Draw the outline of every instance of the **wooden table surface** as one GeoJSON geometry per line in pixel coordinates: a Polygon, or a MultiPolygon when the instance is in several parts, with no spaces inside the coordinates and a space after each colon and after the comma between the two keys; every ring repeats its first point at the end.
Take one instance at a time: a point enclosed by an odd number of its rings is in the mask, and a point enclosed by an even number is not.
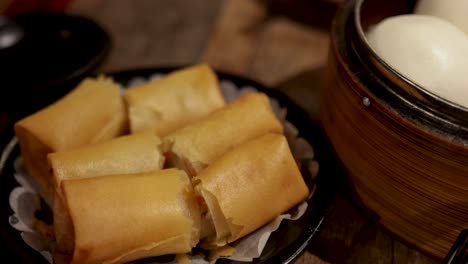
{"type": "MultiPolygon", "coordinates": [[[[322,70],[326,63],[328,44],[328,28],[335,10],[335,4],[321,0],[204,0],[200,1],[186,0],[77,0],[69,7],[68,12],[87,16],[99,23],[110,33],[113,39],[113,48],[109,57],[99,71],[108,71],[151,66],[164,66],[193,64],[199,62],[208,62],[217,69],[248,77],[276,89],[280,89],[291,97],[313,117],[317,116],[322,74],[322,70]]],[[[395,239],[364,214],[362,209],[351,200],[348,187],[344,185],[340,189],[336,201],[319,234],[296,263],[438,263],[428,257],[395,239]]]]}

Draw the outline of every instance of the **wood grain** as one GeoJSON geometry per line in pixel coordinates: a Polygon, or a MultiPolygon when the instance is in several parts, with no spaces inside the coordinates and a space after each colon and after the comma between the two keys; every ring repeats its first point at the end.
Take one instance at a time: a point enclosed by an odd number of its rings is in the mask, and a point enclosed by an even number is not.
{"type": "Polygon", "coordinates": [[[166,66],[192,64],[198,61],[206,46],[206,42],[212,31],[214,21],[223,1],[217,0],[203,0],[201,5],[198,1],[184,0],[167,1],[163,0],[137,0],[133,1],[121,0],[76,0],[70,8],[69,13],[84,15],[92,18],[106,29],[112,37],[113,47],[108,60],[102,67],[102,71],[109,71],[132,68],[155,66],[166,66]]]}
{"type": "Polygon", "coordinates": [[[289,78],[307,70],[316,68],[324,65],[327,57],[328,41],[328,33],[318,28],[307,27],[303,25],[285,18],[279,17],[274,17],[264,23],[256,47],[256,52],[251,64],[248,76],[256,79],[268,85],[273,86],[289,78]]]}
{"type": "MultiPolygon", "coordinates": [[[[415,263],[434,264],[438,262],[410,248],[406,245],[396,240],[375,222],[368,218],[361,208],[354,203],[348,190],[348,187],[344,186],[340,193],[330,214],[324,225],[318,238],[308,247],[308,251],[304,254],[303,258],[307,260],[312,259],[316,259],[309,256],[314,256],[327,263],[396,263],[400,264],[409,263],[415,263]]],[[[322,263],[320,262],[303,262],[306,263],[322,263]]]]}
{"type": "Polygon", "coordinates": [[[266,11],[259,1],[243,1],[226,0],[223,9],[219,15],[203,56],[201,60],[209,63],[214,67],[220,70],[236,74],[245,76],[251,64],[256,48],[259,36],[260,26],[266,17],[266,11]]]}

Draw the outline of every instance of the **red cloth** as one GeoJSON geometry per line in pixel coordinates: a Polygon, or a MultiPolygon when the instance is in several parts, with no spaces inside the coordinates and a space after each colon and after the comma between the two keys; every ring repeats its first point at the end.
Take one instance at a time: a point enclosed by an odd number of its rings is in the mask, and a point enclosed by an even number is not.
{"type": "Polygon", "coordinates": [[[68,4],[73,0],[13,0],[7,4],[6,8],[4,11],[4,15],[11,16],[19,15],[34,12],[53,12],[55,13],[60,12],[64,12],[68,4]]]}

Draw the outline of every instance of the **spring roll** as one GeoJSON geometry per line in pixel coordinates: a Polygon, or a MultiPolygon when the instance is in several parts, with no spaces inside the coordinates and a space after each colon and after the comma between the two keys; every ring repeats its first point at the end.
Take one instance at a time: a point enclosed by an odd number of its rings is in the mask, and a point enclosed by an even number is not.
{"type": "Polygon", "coordinates": [[[54,217],[54,224],[57,242],[57,246],[54,258],[57,263],[122,263],[142,258],[170,254],[188,253],[199,242],[200,218],[199,208],[189,179],[183,171],[175,169],[167,169],[149,173],[120,175],[70,180],[64,180],[61,185],[63,196],[55,200],[54,217]]]}
{"type": "Polygon", "coordinates": [[[237,145],[270,132],[277,133],[282,133],[283,129],[281,124],[273,112],[268,97],[262,93],[247,93],[218,111],[212,113],[198,121],[173,132],[163,139],[163,150],[167,155],[169,161],[173,166],[184,169],[190,176],[194,176],[201,170],[207,166],[224,153],[237,145]]]}
{"type": "Polygon", "coordinates": [[[61,181],[71,179],[75,179],[122,174],[126,174],[156,171],[162,169],[164,162],[164,158],[160,148],[161,140],[152,131],[146,131],[120,137],[111,140],[66,151],[52,153],[48,155],[49,168],[53,176],[55,188],[59,187],[61,181]]]}
{"type": "Polygon", "coordinates": [[[42,195],[48,196],[52,188],[50,176],[48,173],[47,154],[53,152],[66,150],[110,139],[122,134],[127,130],[127,113],[120,92],[119,86],[110,79],[100,78],[96,79],[85,79],[74,89],[61,99],[47,107],[17,122],[14,127],[26,168],[38,183],[42,195]]]}
{"type": "Polygon", "coordinates": [[[125,93],[124,97],[128,106],[129,111],[130,129],[132,133],[139,131],[150,129],[154,131],[160,136],[164,136],[178,128],[224,106],[225,102],[218,84],[217,76],[208,65],[203,64],[172,72],[159,80],[148,82],[140,86],[128,89],[125,93]]]}
{"type": "Polygon", "coordinates": [[[212,222],[214,229],[202,232],[204,239],[203,246],[210,248],[220,247],[241,238],[267,223],[308,197],[309,190],[290,151],[286,138],[279,134],[269,133],[261,137],[245,143],[226,153],[212,164],[202,171],[193,180],[196,192],[203,197],[207,208],[202,212],[204,220],[212,222]]]}

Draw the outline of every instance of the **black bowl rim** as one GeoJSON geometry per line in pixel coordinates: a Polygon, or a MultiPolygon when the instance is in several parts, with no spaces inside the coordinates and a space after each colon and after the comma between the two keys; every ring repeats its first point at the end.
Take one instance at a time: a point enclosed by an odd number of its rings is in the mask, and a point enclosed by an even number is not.
{"type": "Polygon", "coordinates": [[[86,74],[91,74],[104,60],[109,55],[112,45],[112,41],[110,36],[106,30],[99,24],[93,20],[85,16],[76,14],[55,13],[39,12],[35,13],[25,14],[12,17],[10,18],[14,21],[21,19],[39,19],[44,16],[50,19],[56,20],[56,23],[64,24],[73,22],[76,23],[80,23],[89,29],[91,28],[100,34],[101,38],[99,44],[101,47],[99,51],[92,58],[89,62],[85,64],[59,79],[51,80],[34,84],[32,90],[37,90],[42,91],[42,87],[49,87],[68,82],[86,74]]]}
{"type": "Polygon", "coordinates": [[[18,86],[14,79],[9,79],[3,80],[3,90],[1,91],[4,96],[0,98],[0,109],[5,111],[18,113],[24,115],[37,110],[49,104],[63,96],[83,78],[91,74],[100,67],[109,54],[113,45],[111,37],[101,25],[91,19],[81,15],[74,14],[50,13],[39,12],[10,17],[10,19],[21,27],[25,20],[33,19],[34,21],[39,20],[44,17],[66,28],[70,25],[74,25],[78,24],[89,32],[90,30],[95,33],[98,38],[94,39],[95,43],[93,53],[88,53],[91,57],[88,61],[76,64],[76,68],[56,76],[56,78],[49,78],[39,81],[35,81],[28,80],[18,86]],[[25,92],[31,95],[28,97],[24,96],[25,92]],[[9,89],[12,87],[16,89],[9,89]]]}

